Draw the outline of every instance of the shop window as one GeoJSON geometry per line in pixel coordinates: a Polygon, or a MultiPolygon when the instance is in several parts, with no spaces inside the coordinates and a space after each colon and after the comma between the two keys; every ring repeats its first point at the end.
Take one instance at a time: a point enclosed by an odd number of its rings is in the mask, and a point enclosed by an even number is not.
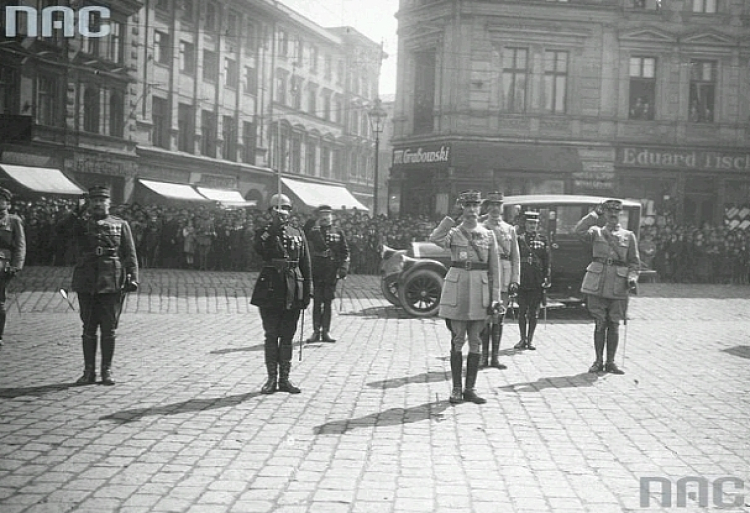
{"type": "Polygon", "coordinates": [[[413,132],[416,134],[423,133],[431,133],[433,130],[433,125],[435,85],[436,54],[434,50],[421,52],[414,55],[415,71],[414,110],[413,114],[414,124],[413,132]]]}
{"type": "Polygon", "coordinates": [[[526,111],[526,91],[528,75],[528,50],[525,48],[506,48],[503,52],[503,76],[502,74],[504,99],[503,100],[504,109],[509,112],[522,112],[526,111]]]}
{"type": "Polygon", "coordinates": [[[717,13],[718,0],[693,0],[693,6],[692,8],[693,12],[710,14],[717,13]]]}
{"type": "Polygon", "coordinates": [[[216,157],[216,137],[217,133],[216,120],[216,116],[212,111],[202,110],[201,115],[201,153],[202,155],[214,158],[216,157]]]}
{"type": "Polygon", "coordinates": [[[714,122],[717,65],[715,61],[711,61],[691,60],[690,79],[689,109],[689,121],[695,123],[710,123],[714,122]]]}
{"type": "Polygon", "coordinates": [[[192,105],[184,104],[178,104],[178,150],[192,154],[194,151],[194,147],[193,138],[195,134],[194,125],[194,109],[192,105]]]}
{"type": "Polygon", "coordinates": [[[154,146],[162,148],[169,149],[169,117],[168,100],[153,96],[152,101],[153,140],[154,146]]]}
{"type": "Polygon", "coordinates": [[[545,102],[545,111],[554,114],[562,114],[566,112],[566,99],[568,64],[568,52],[562,51],[546,51],[544,67],[545,71],[544,78],[545,102]]]}
{"type": "Polygon", "coordinates": [[[655,91],[656,77],[655,79],[656,65],[656,59],[649,57],[630,57],[630,72],[629,119],[646,120],[654,120],[655,91]]]}
{"type": "Polygon", "coordinates": [[[83,127],[84,131],[94,133],[99,133],[100,127],[101,112],[100,111],[100,89],[90,86],[85,89],[83,102],[84,106],[83,127]]]}

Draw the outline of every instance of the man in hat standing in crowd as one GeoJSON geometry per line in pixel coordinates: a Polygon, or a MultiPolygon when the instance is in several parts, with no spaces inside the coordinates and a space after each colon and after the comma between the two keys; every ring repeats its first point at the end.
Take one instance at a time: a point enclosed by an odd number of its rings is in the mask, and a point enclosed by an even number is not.
{"type": "Polygon", "coordinates": [[[271,223],[258,229],[255,234],[254,247],[263,263],[250,303],[259,307],[265,336],[264,350],[268,378],[260,392],[264,394],[272,394],[277,390],[297,395],[302,391],[289,380],[293,347],[293,341],[301,311],[309,305],[312,289],[310,256],[305,235],[302,230],[289,224],[292,208],[291,200],[285,194],[275,194],[270,198],[271,223]]]}
{"type": "Polygon", "coordinates": [[[453,389],[449,400],[453,404],[469,401],[479,405],[487,402],[476,394],[475,387],[481,356],[481,344],[480,333],[487,322],[489,316],[502,311],[500,290],[502,281],[502,273],[497,244],[493,232],[479,223],[481,197],[478,191],[465,191],[458,196],[456,218],[445,217],[430,236],[429,240],[451,251],[451,264],[445,279],[440,300],[439,315],[447,320],[452,334],[450,360],[453,389]],[[463,362],[462,348],[468,335],[469,344],[465,387],[462,394],[461,382],[463,362]]]}
{"type": "Polygon", "coordinates": [[[13,193],[4,188],[0,188],[0,348],[3,344],[3,338],[6,321],[6,288],[11,280],[23,267],[26,255],[26,242],[23,222],[19,216],[9,213],[13,193]]]}
{"type": "Polygon", "coordinates": [[[615,363],[615,357],[619,341],[619,321],[626,320],[629,292],[636,290],[640,266],[640,260],[637,241],[634,233],[620,226],[619,216],[622,209],[622,201],[609,198],[580,220],[575,228],[575,232],[585,241],[592,244],[593,259],[587,268],[582,284],[581,292],[585,293],[587,308],[595,320],[594,345],[596,359],[588,371],[594,373],[603,371],[615,374],[625,374],[615,363]],[[605,223],[603,227],[598,224],[603,216],[605,223]],[[606,344],[606,364],[603,359],[606,344]]]}
{"type": "Polygon", "coordinates": [[[111,368],[115,347],[116,333],[125,295],[138,289],[138,263],[135,244],[129,224],[124,220],[110,214],[110,191],[107,186],[100,185],[89,188],[87,203],[72,217],[72,235],[77,254],[72,280],[72,290],[77,293],[83,325],[82,342],[85,368],[82,376],[77,380],[79,384],[96,383],[95,363],[97,348],[97,328],[100,332],[101,358],[101,383],[105,385],[115,385],[111,368]]]}
{"type": "Polygon", "coordinates": [[[502,272],[501,294],[503,306],[502,312],[492,316],[487,326],[481,332],[482,346],[482,359],[481,366],[502,369],[508,368],[499,362],[498,357],[500,342],[502,337],[504,313],[509,303],[509,296],[517,294],[520,276],[520,262],[517,235],[514,227],[503,220],[503,192],[491,192],[483,202],[487,212],[487,218],[483,223],[485,227],[493,231],[498,247],[502,272]],[[490,338],[492,342],[492,354],[490,362],[489,354],[490,338]]]}
{"type": "Polygon", "coordinates": [[[335,342],[330,333],[332,313],[332,304],[335,297],[336,287],[338,279],[344,279],[348,273],[350,261],[349,248],[343,231],[332,227],[333,213],[331,206],[321,205],[316,210],[317,222],[306,233],[311,256],[314,293],[313,298],[313,334],[306,342],[335,342]]]}
{"type": "Polygon", "coordinates": [[[546,237],[538,233],[539,223],[539,213],[535,211],[527,211],[522,214],[523,221],[518,227],[518,241],[521,265],[518,298],[519,313],[518,320],[521,340],[513,347],[518,350],[535,350],[533,339],[536,328],[540,306],[543,300],[544,289],[550,287],[550,247],[546,237]]]}

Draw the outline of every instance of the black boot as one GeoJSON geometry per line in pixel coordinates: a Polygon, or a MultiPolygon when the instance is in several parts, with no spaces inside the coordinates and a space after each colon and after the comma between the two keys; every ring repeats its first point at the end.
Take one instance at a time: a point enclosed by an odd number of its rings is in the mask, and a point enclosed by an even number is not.
{"type": "Polygon", "coordinates": [[[482,342],[482,355],[480,364],[480,368],[486,368],[490,366],[489,359],[490,331],[494,328],[494,325],[486,325],[480,334],[480,338],[482,342]]]}
{"type": "Polygon", "coordinates": [[[112,335],[103,336],[101,338],[101,347],[102,351],[101,362],[101,384],[108,386],[113,386],[115,382],[112,376],[111,367],[115,346],[115,337],[112,335]]]}
{"type": "Polygon", "coordinates": [[[76,382],[78,384],[92,384],[96,382],[96,378],[95,367],[92,365],[86,365],[83,374],[76,382]]]}
{"type": "Polygon", "coordinates": [[[508,369],[506,365],[500,363],[498,359],[499,349],[502,336],[502,331],[503,327],[502,322],[502,315],[500,321],[492,326],[491,338],[492,340],[492,356],[490,364],[491,367],[503,370],[504,369],[508,369]]]}
{"type": "Polygon", "coordinates": [[[327,330],[323,330],[322,332],[321,339],[324,343],[325,342],[331,343],[336,342],[336,339],[332,338],[327,330]]]}
{"type": "Polygon", "coordinates": [[[84,358],[85,368],[83,375],[78,379],[76,383],[81,384],[90,384],[96,382],[95,364],[97,347],[97,339],[96,335],[82,335],[82,346],[84,358]]]}
{"type": "Polygon", "coordinates": [[[266,382],[261,389],[261,394],[274,394],[277,390],[277,371],[278,349],[278,343],[276,339],[266,339],[264,347],[265,355],[265,361],[268,378],[266,382]]]}
{"type": "Polygon", "coordinates": [[[604,370],[609,373],[620,375],[624,374],[624,371],[619,368],[615,363],[615,358],[619,342],[619,324],[610,321],[607,326],[606,338],[607,360],[604,370]]]}
{"type": "Polygon", "coordinates": [[[279,368],[280,372],[278,386],[278,390],[284,392],[292,394],[298,394],[302,391],[297,387],[289,380],[289,375],[291,367],[291,362],[289,361],[279,362],[279,368]]]}
{"type": "Polygon", "coordinates": [[[449,400],[450,404],[459,404],[463,402],[462,385],[462,378],[463,356],[461,351],[451,350],[450,357],[452,384],[452,391],[449,400]]]}
{"type": "Polygon", "coordinates": [[[315,328],[312,335],[307,339],[306,340],[307,343],[319,342],[321,339],[320,329],[316,328],[315,328]]]}
{"type": "Polygon", "coordinates": [[[603,362],[603,355],[605,343],[605,328],[603,324],[601,326],[598,320],[595,325],[594,340],[596,359],[590,368],[588,373],[595,373],[604,371],[603,362]]]}
{"type": "Polygon", "coordinates": [[[476,353],[469,353],[467,359],[467,363],[466,386],[463,393],[463,399],[466,401],[472,402],[476,404],[483,404],[487,402],[485,399],[478,396],[475,391],[475,387],[479,366],[480,355],[476,353]]]}
{"type": "Polygon", "coordinates": [[[107,386],[111,386],[116,385],[112,375],[111,368],[107,366],[102,366],[101,371],[101,384],[107,386]]]}

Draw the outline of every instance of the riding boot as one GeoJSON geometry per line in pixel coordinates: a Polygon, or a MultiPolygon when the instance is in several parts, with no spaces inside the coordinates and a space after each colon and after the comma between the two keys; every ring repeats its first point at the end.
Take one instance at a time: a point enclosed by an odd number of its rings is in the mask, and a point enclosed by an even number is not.
{"type": "Polygon", "coordinates": [[[620,375],[625,373],[615,364],[615,357],[619,342],[619,326],[615,323],[607,323],[606,341],[607,357],[604,370],[607,372],[620,375]]]}
{"type": "Polygon", "coordinates": [[[261,394],[274,394],[277,390],[277,371],[278,349],[278,344],[277,340],[272,340],[266,339],[264,348],[265,352],[265,361],[268,378],[266,382],[261,389],[261,394]]]}
{"type": "Polygon", "coordinates": [[[321,303],[317,300],[313,300],[313,309],[312,313],[313,327],[313,333],[310,338],[307,339],[307,342],[318,342],[322,339],[320,337],[322,316],[321,303]]]}
{"type": "Polygon", "coordinates": [[[449,400],[450,403],[455,404],[463,403],[462,384],[462,378],[463,356],[461,351],[451,350],[450,357],[452,384],[453,385],[451,394],[449,400]]]}
{"type": "Polygon", "coordinates": [[[95,364],[97,347],[97,339],[96,335],[91,336],[87,335],[82,335],[82,345],[84,357],[85,369],[83,375],[78,379],[76,383],[81,384],[91,384],[96,382],[95,364]]]}
{"type": "Polygon", "coordinates": [[[502,322],[492,325],[492,330],[491,334],[492,340],[492,356],[490,364],[491,367],[499,369],[507,369],[507,366],[499,362],[498,358],[500,343],[502,336],[502,322]]]}
{"type": "Polygon", "coordinates": [[[469,353],[467,359],[467,364],[466,385],[463,394],[463,399],[466,401],[472,402],[476,404],[483,404],[487,402],[485,399],[478,396],[475,391],[475,387],[479,366],[480,354],[476,353],[469,353]]]}
{"type": "Polygon", "coordinates": [[[490,335],[490,331],[495,326],[491,325],[486,325],[480,333],[480,337],[482,344],[482,356],[480,364],[480,368],[485,368],[489,367],[489,357],[490,335]]]}
{"type": "Polygon", "coordinates": [[[302,391],[289,380],[289,376],[291,368],[292,346],[291,340],[286,343],[282,342],[279,348],[279,373],[278,390],[292,394],[298,394],[302,391]]]}
{"type": "Polygon", "coordinates": [[[314,328],[313,334],[307,339],[306,340],[307,343],[319,342],[321,340],[321,336],[319,328],[314,328]]]}
{"type": "Polygon", "coordinates": [[[601,326],[598,320],[595,325],[594,340],[596,359],[588,371],[591,373],[595,373],[603,371],[603,356],[605,344],[605,329],[603,323],[601,326]]]}
{"type": "Polygon", "coordinates": [[[115,346],[115,335],[101,336],[101,348],[102,352],[101,357],[101,383],[107,386],[111,386],[115,384],[115,382],[112,376],[111,367],[115,346]]]}

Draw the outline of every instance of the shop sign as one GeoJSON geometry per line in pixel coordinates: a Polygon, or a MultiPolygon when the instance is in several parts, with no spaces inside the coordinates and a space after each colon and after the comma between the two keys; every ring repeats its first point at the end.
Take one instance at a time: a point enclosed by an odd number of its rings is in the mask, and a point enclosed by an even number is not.
{"type": "Polygon", "coordinates": [[[681,150],[650,148],[626,147],[617,149],[617,164],[621,166],[664,169],[684,169],[710,171],[750,171],[750,153],[695,150],[681,150]]]}
{"type": "Polygon", "coordinates": [[[447,166],[450,162],[451,145],[428,145],[426,146],[410,147],[394,149],[393,156],[393,166],[400,166],[437,165],[447,166]]]}

